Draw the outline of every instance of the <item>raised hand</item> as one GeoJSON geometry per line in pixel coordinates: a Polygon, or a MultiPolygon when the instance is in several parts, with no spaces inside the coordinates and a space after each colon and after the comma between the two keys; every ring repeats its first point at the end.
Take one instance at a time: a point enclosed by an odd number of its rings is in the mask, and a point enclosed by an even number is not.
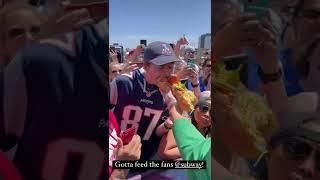
{"type": "Polygon", "coordinates": [[[134,53],[138,56],[143,53],[145,48],[146,48],[144,44],[140,44],[142,45],[138,45],[136,48],[134,53]]]}
{"type": "Polygon", "coordinates": [[[260,24],[258,28],[259,33],[260,31],[259,40],[254,48],[256,52],[257,60],[258,63],[264,71],[264,72],[269,73],[273,73],[278,71],[279,69],[279,63],[278,46],[277,35],[271,23],[270,17],[266,17],[260,24]]]}
{"type": "Polygon", "coordinates": [[[139,160],[141,155],[141,148],[142,144],[141,143],[141,139],[139,135],[134,135],[131,141],[127,145],[123,145],[122,141],[119,137],[118,142],[118,147],[116,151],[118,161],[119,160],[139,160]]]}
{"type": "Polygon", "coordinates": [[[117,53],[113,50],[111,48],[110,53],[110,55],[112,59],[113,62],[118,62],[117,53]]]}
{"type": "Polygon", "coordinates": [[[67,10],[70,5],[71,5],[70,1],[62,1],[61,4],[62,8],[64,11],[64,15],[60,18],[57,21],[57,26],[60,27],[71,26],[72,29],[78,29],[84,25],[94,23],[94,21],[92,17],[90,17],[90,13],[89,13],[88,9],[85,8],[72,10],[67,10]]]}
{"type": "Polygon", "coordinates": [[[226,26],[225,24],[215,35],[214,44],[214,56],[219,59],[224,56],[235,55],[233,54],[238,54],[243,50],[240,48],[250,47],[254,47],[259,41],[258,37],[260,36],[258,29],[260,22],[256,18],[256,14],[246,14],[236,19],[225,22],[226,26]]]}
{"type": "Polygon", "coordinates": [[[123,72],[124,73],[129,73],[139,68],[137,64],[126,64],[128,65],[124,65],[123,72]]]}
{"type": "Polygon", "coordinates": [[[188,39],[187,41],[186,37],[183,37],[181,38],[177,41],[178,46],[179,45],[185,45],[189,44],[188,39]]]}

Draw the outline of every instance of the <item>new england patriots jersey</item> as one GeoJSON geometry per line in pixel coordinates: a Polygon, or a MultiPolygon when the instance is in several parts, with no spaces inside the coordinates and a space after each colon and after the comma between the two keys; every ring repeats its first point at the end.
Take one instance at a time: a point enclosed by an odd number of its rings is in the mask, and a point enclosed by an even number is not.
{"type": "Polygon", "coordinates": [[[141,160],[149,160],[156,152],[160,142],[160,137],[156,137],[155,131],[156,127],[161,124],[164,120],[161,120],[162,114],[166,107],[163,97],[159,90],[157,86],[148,84],[145,80],[143,73],[144,73],[143,69],[139,69],[134,71],[129,74],[117,76],[111,83],[110,88],[110,103],[119,125],[122,131],[123,131],[133,126],[136,128],[136,133],[141,137],[142,145],[141,160]]]}
{"type": "Polygon", "coordinates": [[[102,149],[97,143],[99,125],[102,119],[106,119],[107,99],[106,87],[107,79],[105,72],[107,55],[106,50],[108,46],[97,29],[97,25],[89,25],[76,32],[63,34],[52,39],[48,39],[31,45],[24,49],[8,66],[5,78],[5,118],[8,125],[8,132],[21,137],[14,159],[14,163],[26,180],[68,180],[72,179],[76,180],[101,179],[101,175],[106,171],[106,161],[105,153],[106,149],[102,149]]]}

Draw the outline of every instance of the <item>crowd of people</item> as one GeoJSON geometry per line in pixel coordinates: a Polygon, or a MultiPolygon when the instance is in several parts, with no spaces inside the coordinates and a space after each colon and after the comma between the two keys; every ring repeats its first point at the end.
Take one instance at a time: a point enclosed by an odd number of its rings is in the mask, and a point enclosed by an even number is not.
{"type": "MultiPolygon", "coordinates": [[[[204,52],[196,51],[196,49],[188,45],[187,37],[182,37],[175,43],[164,42],[158,41],[152,42],[146,46],[142,44],[124,54],[124,62],[119,64],[119,57],[117,52],[110,48],[109,65],[110,101],[110,114],[115,117],[116,121],[109,121],[109,153],[110,179],[115,178],[135,177],[147,171],[146,169],[136,169],[124,170],[116,169],[112,170],[112,161],[118,159],[125,160],[124,156],[129,160],[168,160],[187,159],[192,160],[192,155],[187,153],[179,147],[174,134],[172,130],[176,116],[171,115],[174,111],[179,117],[183,115],[191,125],[196,127],[200,137],[204,139],[209,138],[211,134],[211,119],[210,115],[211,103],[211,79],[211,58],[210,49],[204,52]],[[180,107],[171,110],[170,108],[175,106],[177,102],[176,98],[180,101],[176,94],[171,92],[171,86],[169,80],[173,74],[183,85],[186,91],[191,92],[197,100],[193,105],[194,107],[190,112],[185,111],[180,107]],[[135,127],[137,140],[132,142],[136,144],[138,140],[141,148],[137,151],[132,151],[125,146],[132,146],[131,141],[128,145],[123,145],[120,138],[121,132],[131,127],[135,127]],[[123,154],[118,154],[121,149],[123,154]]],[[[203,177],[210,178],[210,173],[205,172],[203,177]]],[[[198,160],[205,160],[201,155],[198,160]]],[[[191,179],[198,177],[190,175],[191,179]]]]}
{"type": "Polygon", "coordinates": [[[261,20],[254,14],[246,12],[242,0],[215,0],[212,10],[213,14],[213,48],[204,52],[189,46],[186,37],[181,37],[176,43],[157,41],[146,44],[138,44],[135,49],[127,49],[123,54],[112,48],[108,51],[106,14],[107,3],[89,4],[102,11],[93,13],[86,9],[70,5],[69,1],[58,1],[43,14],[43,8],[31,5],[25,1],[2,1],[0,12],[0,60],[1,64],[0,77],[1,106],[0,137],[0,171],[5,179],[72,179],[76,176],[80,179],[128,179],[145,173],[148,169],[116,169],[112,167],[112,160],[202,160],[207,162],[207,168],[199,170],[188,170],[188,179],[251,179],[274,180],[307,179],[313,180],[320,179],[319,154],[320,129],[319,96],[320,89],[317,81],[319,77],[319,64],[316,59],[319,52],[319,13],[320,5],[317,0],[284,0],[271,7],[261,20]],[[232,59],[245,56],[245,62],[235,62],[228,71],[218,71],[227,59],[232,59]],[[129,128],[135,128],[135,135],[127,145],[120,139],[122,132],[129,128]],[[275,121],[270,131],[259,129],[264,120],[271,124],[275,121]],[[236,75],[234,65],[241,69],[241,79],[236,75]],[[226,73],[224,84],[218,76],[221,72],[226,73]],[[251,144],[260,151],[250,151],[251,144]],[[109,78],[105,71],[109,65],[109,78]],[[177,86],[183,93],[177,93],[177,86]]]}
{"type": "MultiPolygon", "coordinates": [[[[244,137],[244,131],[232,124],[238,115],[230,109],[235,108],[241,109],[235,103],[232,108],[227,108],[226,103],[230,97],[226,93],[222,93],[213,79],[214,106],[213,111],[214,120],[213,125],[213,153],[213,179],[222,179],[226,178],[237,179],[263,179],[267,180],[312,179],[319,179],[320,172],[317,165],[320,161],[315,157],[318,151],[319,135],[320,130],[318,125],[319,119],[318,83],[319,71],[317,57],[318,51],[319,13],[320,3],[315,0],[280,1],[276,3],[270,2],[270,7],[264,17],[260,19],[253,13],[246,12],[245,3],[241,1],[226,0],[228,1],[215,1],[213,8],[214,27],[213,32],[213,58],[215,62],[214,67],[224,62],[225,57],[243,54],[247,56],[245,63],[238,63],[245,67],[247,75],[246,81],[242,81],[247,91],[263,96],[266,100],[267,107],[271,110],[277,125],[270,134],[264,135],[260,140],[264,142],[263,150],[259,156],[251,157],[244,156],[240,149],[248,145],[244,137]]],[[[242,104],[248,107],[252,105],[257,107],[248,110],[251,115],[243,117],[242,121],[256,118],[261,111],[255,102],[251,104],[242,104]]],[[[261,131],[261,130],[253,128],[247,132],[261,131]]],[[[257,125],[263,120],[255,119],[257,125]]],[[[243,111],[237,113],[247,113],[243,111]]]]}

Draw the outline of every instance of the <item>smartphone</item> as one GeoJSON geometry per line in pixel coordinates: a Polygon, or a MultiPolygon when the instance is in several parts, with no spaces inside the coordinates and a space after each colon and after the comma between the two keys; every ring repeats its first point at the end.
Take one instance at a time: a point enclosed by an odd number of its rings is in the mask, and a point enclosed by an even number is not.
{"type": "Polygon", "coordinates": [[[256,14],[258,20],[262,20],[263,18],[267,16],[270,5],[269,0],[246,0],[244,10],[247,13],[252,13],[256,14]]]}
{"type": "Polygon", "coordinates": [[[127,145],[132,139],[134,135],[136,130],[135,127],[132,127],[128,129],[123,132],[122,131],[121,137],[120,137],[123,143],[123,145],[127,145]]]}
{"type": "Polygon", "coordinates": [[[239,55],[228,56],[221,59],[223,60],[227,70],[235,70],[241,67],[240,72],[240,80],[248,89],[248,79],[249,75],[248,66],[248,55],[246,54],[237,54],[239,55]]]}
{"type": "Polygon", "coordinates": [[[144,44],[146,48],[147,44],[147,40],[140,40],[140,44],[144,44]]]}
{"type": "Polygon", "coordinates": [[[188,59],[187,62],[188,67],[189,66],[193,66],[193,64],[197,64],[196,63],[195,59],[188,59]]]}

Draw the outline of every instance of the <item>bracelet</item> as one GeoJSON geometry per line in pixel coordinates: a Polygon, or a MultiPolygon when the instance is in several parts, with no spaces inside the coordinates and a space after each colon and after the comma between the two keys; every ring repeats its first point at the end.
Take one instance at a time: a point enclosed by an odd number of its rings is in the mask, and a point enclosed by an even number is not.
{"type": "Polygon", "coordinates": [[[192,87],[195,88],[199,86],[199,82],[196,84],[195,85],[191,82],[192,87]]]}

